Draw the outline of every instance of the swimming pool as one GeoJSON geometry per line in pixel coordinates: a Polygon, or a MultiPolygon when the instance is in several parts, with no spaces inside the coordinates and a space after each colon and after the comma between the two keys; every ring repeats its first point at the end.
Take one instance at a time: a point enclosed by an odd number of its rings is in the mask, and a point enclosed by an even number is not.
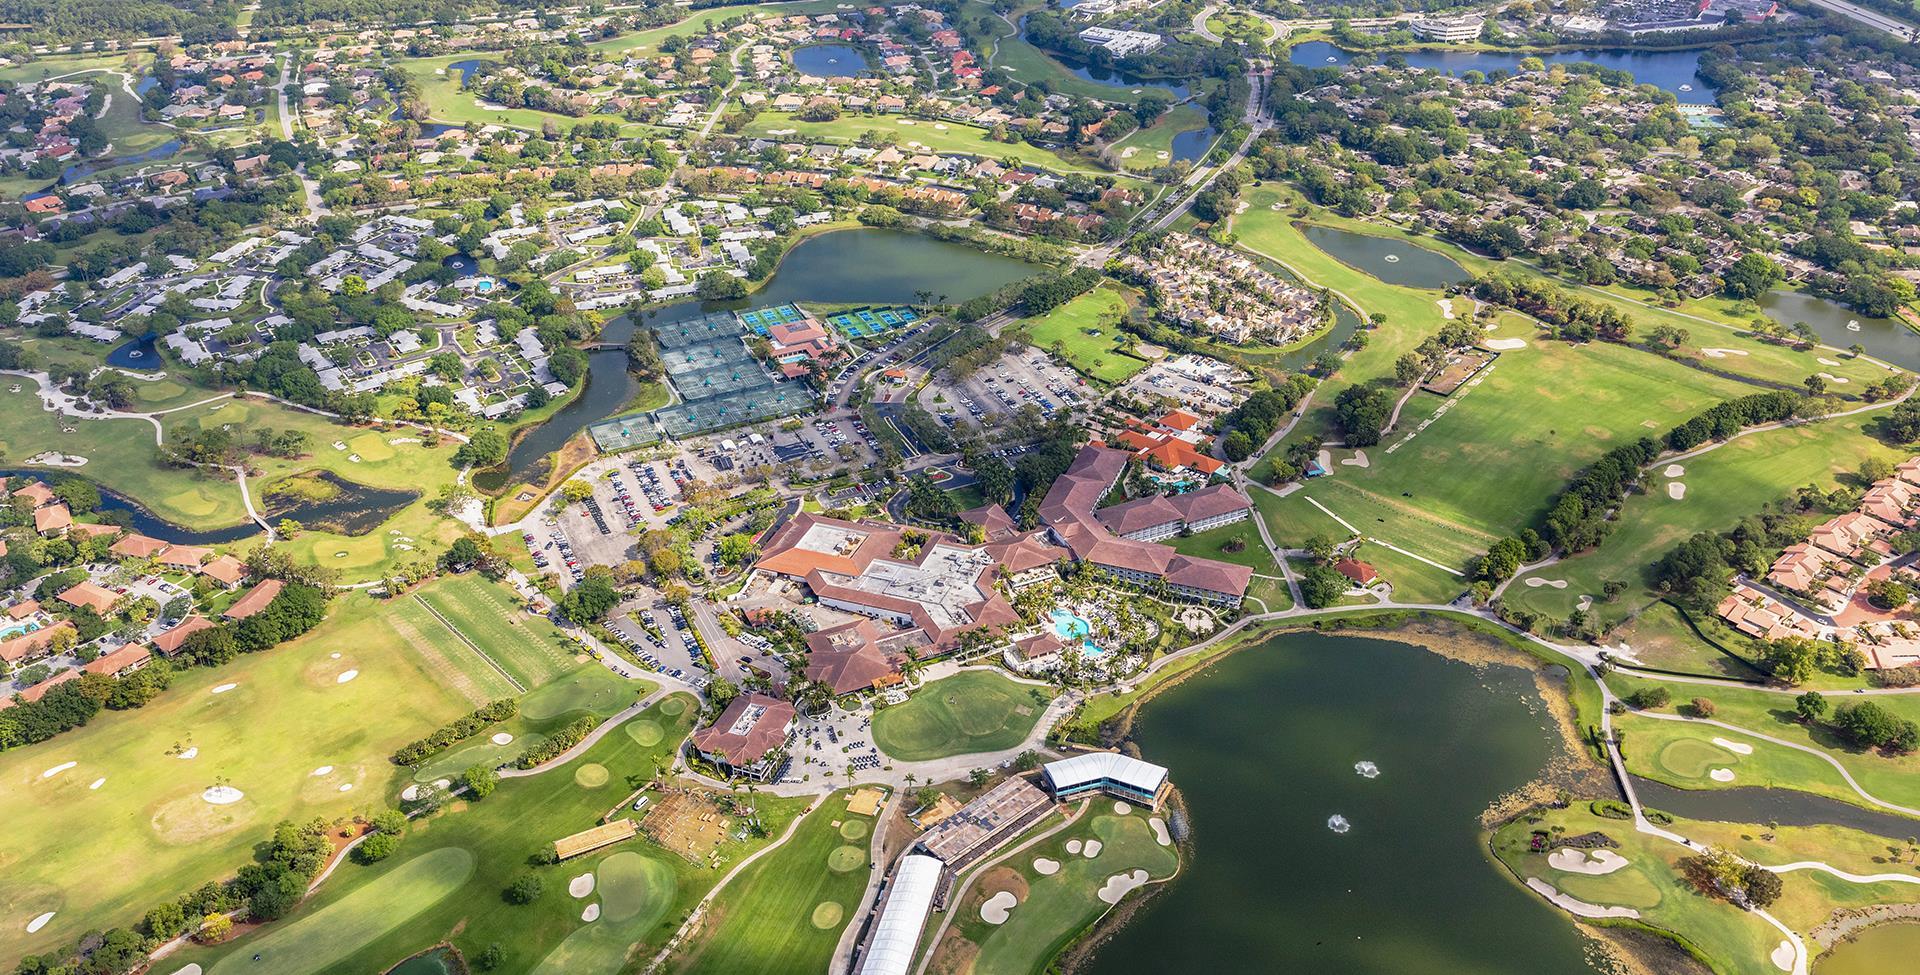
{"type": "Polygon", "coordinates": [[[1055,635],[1064,642],[1070,643],[1079,642],[1083,656],[1092,657],[1097,656],[1104,652],[1102,648],[1090,640],[1091,626],[1088,620],[1065,609],[1056,609],[1049,616],[1055,635]]]}
{"type": "Polygon", "coordinates": [[[25,633],[37,631],[40,627],[36,624],[29,622],[18,622],[8,624],[0,628],[0,640],[6,640],[25,633]]]}

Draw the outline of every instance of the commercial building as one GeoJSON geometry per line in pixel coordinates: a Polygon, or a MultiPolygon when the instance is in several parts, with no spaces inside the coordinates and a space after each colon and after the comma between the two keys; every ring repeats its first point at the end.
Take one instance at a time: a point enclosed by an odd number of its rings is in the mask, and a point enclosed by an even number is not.
{"type": "Polygon", "coordinates": [[[1153,542],[1187,533],[1198,533],[1246,520],[1252,507],[1250,501],[1236,489],[1227,485],[1216,485],[1186,494],[1147,497],[1100,509],[1096,513],[1096,518],[1113,533],[1137,541],[1153,542]]]}
{"type": "Polygon", "coordinates": [[[1056,801],[1063,802],[1098,794],[1103,794],[1152,809],[1160,806],[1170,785],[1167,768],[1114,752],[1091,752],[1048,763],[1042,768],[1043,780],[1056,801]]]}
{"type": "Polygon", "coordinates": [[[1415,36],[1423,40],[1450,43],[1463,43],[1477,40],[1481,36],[1484,25],[1484,18],[1469,16],[1446,18],[1426,18],[1413,21],[1410,27],[1415,36]]]}
{"type": "Polygon", "coordinates": [[[694,733],[690,740],[697,753],[725,774],[765,781],[773,777],[797,710],[790,703],[760,693],[745,693],[736,696],[713,724],[694,733]]]}
{"type": "Polygon", "coordinates": [[[1048,793],[1021,776],[1013,776],[997,784],[923,834],[916,843],[917,849],[937,859],[956,872],[964,869],[1023,831],[1047,812],[1054,804],[1048,793]]]}
{"type": "Polygon", "coordinates": [[[1083,29],[1078,34],[1079,39],[1092,46],[1103,48],[1116,57],[1122,58],[1136,54],[1149,53],[1165,43],[1161,35],[1148,32],[1125,30],[1097,26],[1083,29]]]}

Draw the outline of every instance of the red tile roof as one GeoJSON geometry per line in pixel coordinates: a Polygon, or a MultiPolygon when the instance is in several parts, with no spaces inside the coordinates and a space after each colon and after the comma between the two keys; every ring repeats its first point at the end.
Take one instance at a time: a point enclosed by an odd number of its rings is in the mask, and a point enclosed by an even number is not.
{"type": "Polygon", "coordinates": [[[238,600],[233,603],[223,615],[229,620],[240,620],[256,614],[265,608],[280,592],[284,585],[277,579],[267,579],[255,586],[238,600]]]}
{"type": "Polygon", "coordinates": [[[165,655],[171,655],[177,652],[186,639],[194,633],[215,626],[212,621],[198,615],[187,618],[172,628],[152,637],[153,646],[165,655]]]}
{"type": "Polygon", "coordinates": [[[692,737],[693,743],[702,753],[721,756],[728,764],[737,768],[750,766],[784,743],[788,727],[797,714],[790,703],[759,693],[744,693],[735,697],[712,725],[695,732],[692,737]],[[745,720],[751,707],[761,709],[759,715],[748,724],[745,720]]]}
{"type": "Polygon", "coordinates": [[[100,657],[82,666],[82,670],[88,673],[117,677],[123,673],[145,666],[151,659],[151,653],[146,646],[139,644],[128,644],[113,652],[100,657]]]}
{"type": "Polygon", "coordinates": [[[119,595],[89,580],[84,580],[57,595],[59,600],[73,606],[88,608],[101,615],[106,615],[118,599],[119,595]]]}

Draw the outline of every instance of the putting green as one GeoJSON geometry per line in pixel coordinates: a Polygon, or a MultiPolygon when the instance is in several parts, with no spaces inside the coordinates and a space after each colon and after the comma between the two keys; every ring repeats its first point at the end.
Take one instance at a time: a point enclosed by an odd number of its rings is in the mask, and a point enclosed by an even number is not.
{"type": "Polygon", "coordinates": [[[635,742],[643,746],[650,746],[658,744],[664,736],[664,731],[658,723],[648,720],[638,720],[629,723],[625,726],[628,734],[635,742]]]}
{"type": "Polygon", "coordinates": [[[811,922],[814,927],[823,930],[829,930],[835,928],[840,922],[844,915],[844,908],[840,904],[833,902],[823,902],[816,906],[811,915],[811,922]]]}
{"type": "Polygon", "coordinates": [[[638,917],[646,918],[648,927],[668,909],[678,885],[672,870],[666,863],[632,851],[620,851],[602,861],[596,872],[597,888],[601,896],[603,921],[619,922],[638,917]]]}
{"type": "Polygon", "coordinates": [[[663,715],[676,716],[683,712],[686,706],[685,700],[677,695],[667,698],[658,705],[663,715]]]}
{"type": "Polygon", "coordinates": [[[872,828],[866,819],[854,818],[843,821],[839,828],[840,835],[849,840],[856,840],[866,837],[872,828]]]}
{"type": "Polygon", "coordinates": [[[442,847],[418,856],[325,907],[270,928],[244,950],[230,954],[212,967],[210,975],[272,971],[277,975],[305,975],[325,969],[422,912],[463,884],[475,869],[475,856],[462,847],[442,847]]]}
{"type": "Polygon", "coordinates": [[[370,432],[346,441],[350,452],[360,457],[363,462],[377,462],[391,459],[394,455],[394,448],[378,433],[370,432]]]}
{"type": "Polygon", "coordinates": [[[1708,742],[1692,738],[1678,738],[1668,743],[1657,755],[1656,762],[1669,773],[1684,778],[1704,778],[1711,768],[1732,766],[1737,760],[1737,756],[1708,742]]]}
{"type": "Polygon", "coordinates": [[[848,872],[867,864],[868,851],[862,848],[848,845],[838,847],[829,853],[827,861],[830,870],[840,873],[848,872]]]}
{"type": "Polygon", "coordinates": [[[883,709],[873,719],[873,737],[880,750],[894,758],[907,761],[922,761],[964,754],[1011,749],[1022,742],[1046,710],[1047,690],[1022,684],[990,671],[964,671],[924,686],[905,703],[883,709]]]}
{"type": "Polygon", "coordinates": [[[574,779],[575,783],[583,788],[596,789],[605,785],[610,780],[610,773],[605,766],[595,763],[588,763],[575,770],[574,779]]]}

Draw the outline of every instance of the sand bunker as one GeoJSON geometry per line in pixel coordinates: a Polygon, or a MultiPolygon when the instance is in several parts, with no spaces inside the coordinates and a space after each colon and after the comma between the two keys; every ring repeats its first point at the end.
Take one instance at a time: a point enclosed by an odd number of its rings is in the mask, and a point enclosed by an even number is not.
{"type": "Polygon", "coordinates": [[[1149,825],[1154,831],[1156,842],[1162,846],[1171,846],[1173,841],[1165,821],[1159,817],[1151,817],[1148,821],[1149,825]]]}
{"type": "Polygon", "coordinates": [[[1709,777],[1713,780],[1719,782],[1730,782],[1735,779],[1735,775],[1730,769],[1724,768],[1715,768],[1709,771],[1709,777]]]}
{"type": "Polygon", "coordinates": [[[324,776],[332,772],[334,767],[330,765],[324,765],[313,770],[310,774],[313,777],[319,777],[324,776]]]}
{"type": "Polygon", "coordinates": [[[601,905],[597,903],[586,905],[582,912],[581,917],[582,922],[592,922],[597,920],[601,913],[601,905]]]}
{"type": "Polygon", "coordinates": [[[211,693],[216,695],[225,693],[234,689],[238,686],[236,683],[226,683],[217,686],[211,689],[211,693]]]}
{"type": "Polygon", "coordinates": [[[1685,468],[1679,464],[1670,464],[1664,470],[1664,476],[1668,478],[1678,478],[1684,476],[1685,472],[1685,468]]]}
{"type": "Polygon", "coordinates": [[[41,779],[50,778],[74,767],[77,766],[77,761],[68,761],[44,770],[41,774],[41,779]]]}
{"type": "Polygon", "coordinates": [[[1718,348],[1702,348],[1701,350],[1704,355],[1711,358],[1723,358],[1730,355],[1745,356],[1749,355],[1748,351],[1736,349],[1718,348]]]}
{"type": "Polygon", "coordinates": [[[94,780],[89,786],[89,790],[97,790],[103,786],[106,781],[105,777],[94,780]]]}
{"type": "Polygon", "coordinates": [[[1083,850],[1083,854],[1086,858],[1091,859],[1097,857],[1103,848],[1103,843],[1099,840],[1089,840],[1084,845],[1083,850]]]}
{"type": "Polygon", "coordinates": [[[1838,366],[1842,363],[1832,359],[1824,357],[1817,357],[1816,360],[1819,364],[1827,366],[1838,366]]]}
{"type": "Polygon", "coordinates": [[[587,872],[574,878],[569,882],[568,891],[571,897],[578,899],[586,897],[593,891],[595,884],[595,877],[593,873],[587,872]]]}
{"type": "Polygon", "coordinates": [[[1137,869],[1127,874],[1120,874],[1109,877],[1097,894],[1101,901],[1111,905],[1118,903],[1131,891],[1145,885],[1150,875],[1143,869],[1137,869]]]}
{"type": "Polygon", "coordinates": [[[339,675],[336,679],[336,683],[343,684],[353,680],[358,676],[358,670],[350,669],[339,675]]]}
{"type": "Polygon", "coordinates": [[[1797,951],[1792,943],[1787,940],[1782,940],[1770,954],[1770,959],[1779,970],[1786,971],[1792,971],[1798,955],[1797,951]]]}
{"type": "Polygon", "coordinates": [[[1526,881],[1527,886],[1556,905],[1580,917],[1599,918],[1610,917],[1639,918],[1638,910],[1626,907],[1610,907],[1594,905],[1571,897],[1560,892],[1551,885],[1537,878],[1530,877],[1526,881]]]}
{"type": "Polygon", "coordinates": [[[35,933],[41,929],[55,917],[55,912],[46,912],[34,918],[27,924],[26,929],[27,933],[35,933]]]}
{"type": "Polygon", "coordinates": [[[1602,875],[1611,873],[1628,865],[1629,861],[1611,850],[1586,851],[1570,848],[1562,848],[1551,853],[1548,858],[1549,865],[1558,870],[1591,875],[1602,875]]]}
{"type": "Polygon", "coordinates": [[[994,894],[981,905],[980,915],[984,922],[997,926],[1005,923],[1012,908],[1018,904],[1018,898],[1009,891],[1001,891],[994,894]]]}
{"type": "Polygon", "coordinates": [[[1593,597],[1587,594],[1583,594],[1577,599],[1576,608],[1583,612],[1589,611],[1593,604],[1593,597]]]}
{"type": "Polygon", "coordinates": [[[1492,351],[1511,351],[1525,348],[1528,344],[1524,339],[1514,338],[1501,338],[1497,339],[1484,339],[1481,344],[1492,351]]]}
{"type": "Polygon", "coordinates": [[[410,784],[401,792],[400,797],[403,801],[413,801],[419,794],[419,786],[416,784],[410,784]]]}
{"type": "Polygon", "coordinates": [[[1132,807],[1127,802],[1116,800],[1114,804],[1114,813],[1117,815],[1129,815],[1132,811],[1132,807]]]}
{"type": "Polygon", "coordinates": [[[511,734],[504,732],[493,734],[490,739],[493,744],[503,746],[509,744],[514,740],[511,734]]]}
{"type": "Polygon", "coordinates": [[[1565,589],[1567,585],[1566,581],[1561,579],[1546,579],[1538,577],[1529,577],[1524,581],[1529,588],[1537,588],[1543,586],[1549,586],[1556,589],[1565,589]]]}
{"type": "Polygon", "coordinates": [[[339,785],[338,791],[343,793],[351,791],[354,786],[350,783],[339,785]]]}
{"type": "Polygon", "coordinates": [[[443,790],[450,788],[451,784],[451,780],[446,778],[438,778],[432,783],[435,788],[443,790]]]}
{"type": "Polygon", "coordinates": [[[1836,384],[1850,384],[1849,378],[1842,377],[1826,372],[1821,372],[1817,374],[1828,382],[1836,384]]]}
{"type": "MultiPolygon", "coordinates": [[[[342,654],[338,652],[334,652],[329,655],[331,659],[341,659],[342,654]]],[[[398,530],[394,530],[392,534],[398,534],[398,530]]]]}
{"type": "Polygon", "coordinates": [[[1076,855],[1080,853],[1083,845],[1082,841],[1078,839],[1072,839],[1066,842],[1065,847],[1066,852],[1071,855],[1076,855]]]}
{"type": "Polygon", "coordinates": [[[1362,468],[1368,468],[1370,463],[1364,450],[1355,450],[1353,457],[1343,459],[1339,462],[1344,465],[1362,468]]]}
{"type": "Polygon", "coordinates": [[[1667,484],[1666,488],[1668,496],[1674,500],[1680,500],[1684,498],[1687,490],[1686,485],[1682,482],[1674,481],[1667,484]]]}
{"type": "Polygon", "coordinates": [[[171,973],[174,975],[202,975],[203,969],[198,963],[191,963],[171,973]]]}
{"type": "Polygon", "coordinates": [[[182,760],[191,760],[197,757],[198,753],[197,746],[190,747],[179,753],[176,757],[182,760]]]}
{"type": "Polygon", "coordinates": [[[1715,745],[1740,755],[1751,755],[1755,749],[1749,744],[1733,741],[1722,737],[1714,737],[1710,741],[1715,745]]]}
{"type": "Polygon", "coordinates": [[[209,788],[203,792],[201,798],[206,802],[213,805],[226,805],[236,803],[244,797],[242,792],[230,786],[221,785],[209,788]]]}
{"type": "Polygon", "coordinates": [[[1450,320],[1456,318],[1451,299],[1440,299],[1435,302],[1439,308],[1444,319],[1450,320]]]}
{"type": "Polygon", "coordinates": [[[1061,869],[1061,864],[1057,861],[1043,857],[1034,859],[1032,866],[1035,872],[1042,876],[1050,876],[1055,874],[1061,869]]]}

